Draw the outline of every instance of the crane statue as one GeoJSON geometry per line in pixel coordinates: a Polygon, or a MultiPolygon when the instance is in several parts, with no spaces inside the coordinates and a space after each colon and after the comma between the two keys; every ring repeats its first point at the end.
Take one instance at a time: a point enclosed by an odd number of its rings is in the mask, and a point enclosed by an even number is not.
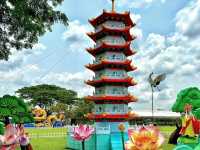
{"type": "Polygon", "coordinates": [[[152,95],[152,124],[154,121],[154,88],[155,88],[159,89],[157,90],[160,91],[159,87],[158,87],[163,80],[165,80],[166,76],[166,74],[164,73],[157,76],[153,78],[153,74],[155,74],[153,72],[149,75],[148,80],[148,81],[151,87],[152,95]]]}

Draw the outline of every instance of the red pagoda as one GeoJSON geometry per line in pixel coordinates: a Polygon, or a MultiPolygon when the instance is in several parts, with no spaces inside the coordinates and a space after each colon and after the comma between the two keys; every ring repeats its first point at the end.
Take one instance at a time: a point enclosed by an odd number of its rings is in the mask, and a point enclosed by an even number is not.
{"type": "MultiPolygon", "coordinates": [[[[124,141],[128,141],[128,120],[137,116],[128,110],[128,104],[132,102],[136,102],[137,98],[128,92],[128,87],[133,86],[137,84],[133,77],[128,76],[128,73],[137,69],[133,64],[131,59],[126,58],[135,54],[135,51],[131,49],[131,42],[136,38],[130,34],[130,29],[135,26],[130,17],[130,12],[119,13],[114,10],[114,0],[112,0],[112,11],[105,11],[99,16],[89,21],[96,31],[88,33],[88,35],[95,43],[95,47],[85,49],[96,59],[92,63],[85,66],[96,74],[95,75],[92,80],[86,81],[86,85],[87,84],[94,87],[96,92],[91,96],[87,96],[85,100],[91,101],[95,103],[95,107],[92,113],[87,114],[88,118],[95,121],[95,132],[90,139],[86,142],[86,150],[122,150],[124,145],[122,142],[122,137],[121,132],[118,127],[123,124],[125,128],[124,133],[124,141]]],[[[74,140],[69,138],[68,140],[70,147],[76,149],[80,149],[80,145],[77,144],[74,140]]]]}
{"type": "Polygon", "coordinates": [[[137,101],[136,97],[129,94],[128,89],[129,86],[133,86],[137,84],[133,78],[128,76],[127,72],[133,71],[138,68],[132,65],[132,61],[126,58],[136,53],[131,48],[131,41],[136,38],[130,34],[130,29],[135,26],[130,17],[130,12],[120,13],[115,12],[114,7],[114,0],[111,13],[104,10],[103,9],[103,13],[99,16],[89,21],[94,28],[95,28],[95,32],[88,33],[88,36],[97,44],[92,48],[86,49],[89,53],[95,57],[95,61],[91,64],[86,65],[86,67],[95,73],[95,77],[91,80],[86,81],[87,84],[95,87],[95,92],[93,96],[86,97],[87,100],[92,101],[96,104],[95,109],[93,113],[87,115],[89,119],[95,120],[97,122],[107,121],[110,122],[123,122],[129,119],[134,117],[134,115],[128,112],[128,103],[137,101]]]}

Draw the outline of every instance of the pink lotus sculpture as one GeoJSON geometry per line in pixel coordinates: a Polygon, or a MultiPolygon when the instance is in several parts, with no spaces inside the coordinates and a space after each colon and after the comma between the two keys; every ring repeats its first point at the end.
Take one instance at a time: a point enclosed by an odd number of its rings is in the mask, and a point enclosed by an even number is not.
{"type": "Polygon", "coordinates": [[[12,124],[8,124],[5,129],[5,132],[3,136],[0,136],[1,150],[9,150],[7,149],[11,150],[15,150],[17,145],[16,146],[17,141],[17,137],[15,128],[12,124]]]}
{"type": "Polygon", "coordinates": [[[93,132],[94,132],[94,128],[92,126],[86,125],[82,125],[82,124],[80,125],[76,127],[75,126],[73,130],[73,134],[72,136],[75,140],[83,142],[82,143],[82,150],[86,149],[85,148],[85,140],[89,139],[93,132]]]}
{"type": "Polygon", "coordinates": [[[135,129],[137,130],[132,130],[134,129],[128,131],[129,137],[130,140],[127,142],[126,146],[126,150],[160,150],[160,148],[163,142],[164,142],[164,138],[161,134],[158,128],[157,128],[152,125],[148,126],[146,126],[135,129]]]}

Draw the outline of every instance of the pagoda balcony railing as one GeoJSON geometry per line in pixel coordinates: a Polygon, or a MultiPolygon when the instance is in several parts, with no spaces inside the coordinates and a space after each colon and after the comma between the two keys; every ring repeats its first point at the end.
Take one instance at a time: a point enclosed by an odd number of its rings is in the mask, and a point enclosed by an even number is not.
{"type": "Polygon", "coordinates": [[[113,95],[109,93],[108,94],[104,92],[105,93],[99,93],[93,92],[93,96],[95,97],[99,97],[112,96],[121,96],[119,97],[124,96],[129,96],[133,97],[133,95],[131,95],[128,91],[126,92],[124,91],[125,94],[113,94],[113,95]]]}
{"type": "Polygon", "coordinates": [[[97,96],[106,96],[104,95],[111,96],[124,96],[128,95],[128,92],[122,91],[123,92],[117,91],[119,92],[106,92],[98,93],[96,92],[92,95],[97,96]]]}
{"type": "Polygon", "coordinates": [[[107,113],[99,114],[95,114],[91,113],[87,114],[87,117],[90,119],[123,119],[121,118],[125,119],[129,119],[137,117],[138,116],[134,113],[129,112],[126,114],[120,114],[122,113],[118,114],[111,114],[107,113]]]}
{"type": "Polygon", "coordinates": [[[127,73],[126,75],[122,74],[108,74],[106,75],[101,75],[100,77],[100,75],[93,77],[93,80],[99,80],[103,78],[104,77],[111,79],[124,79],[128,77],[127,73]]]}
{"type": "Polygon", "coordinates": [[[95,30],[95,32],[98,32],[102,30],[103,26],[107,28],[114,29],[124,29],[125,27],[125,25],[121,24],[111,24],[106,23],[99,25],[95,30]]]}
{"type": "Polygon", "coordinates": [[[100,41],[95,44],[94,48],[96,48],[100,47],[103,43],[115,46],[118,45],[123,45],[127,43],[124,41],[118,41],[116,42],[112,41],[104,40],[102,41],[100,43],[100,41]]]}
{"type": "Polygon", "coordinates": [[[106,111],[100,111],[102,112],[97,111],[93,111],[93,113],[97,114],[97,115],[105,113],[105,112],[110,114],[113,115],[121,113],[124,114],[124,113],[128,113],[128,110],[122,110],[124,111],[120,110],[119,111],[115,110],[117,111],[108,110],[106,111]]]}
{"type": "Polygon", "coordinates": [[[124,56],[124,58],[114,57],[116,58],[108,58],[110,59],[105,58],[100,60],[95,60],[94,59],[93,64],[97,64],[101,62],[103,60],[114,62],[125,61],[126,60],[124,56]]]}

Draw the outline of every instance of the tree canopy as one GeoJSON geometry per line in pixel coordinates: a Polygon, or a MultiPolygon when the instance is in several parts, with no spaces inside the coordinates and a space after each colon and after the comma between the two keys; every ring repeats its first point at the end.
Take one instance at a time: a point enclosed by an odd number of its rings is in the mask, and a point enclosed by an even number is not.
{"type": "Polygon", "coordinates": [[[12,121],[15,123],[30,123],[34,122],[34,120],[27,106],[22,99],[18,98],[14,96],[13,96],[6,95],[1,98],[0,99],[0,118],[2,119],[6,117],[12,117],[12,121]]]}
{"type": "Polygon", "coordinates": [[[93,108],[94,108],[94,103],[86,101],[82,98],[80,99],[75,103],[74,108],[71,115],[71,118],[77,120],[77,123],[85,123],[90,121],[84,116],[88,113],[91,113],[93,108]]]}
{"type": "Polygon", "coordinates": [[[70,118],[75,120],[74,124],[75,123],[79,123],[77,124],[83,123],[87,123],[91,121],[89,120],[85,117],[86,114],[91,113],[93,108],[94,108],[94,103],[92,102],[86,102],[84,98],[82,98],[78,100],[75,104],[72,113],[71,111],[71,116],[70,118]]]}
{"type": "Polygon", "coordinates": [[[29,87],[25,87],[16,91],[16,92],[21,98],[30,100],[31,104],[36,105],[44,105],[48,107],[54,104],[55,102],[60,103],[66,104],[70,105],[74,103],[74,101],[78,99],[77,97],[77,93],[74,91],[63,88],[53,85],[41,84],[43,85],[38,85],[29,87]]]}
{"type": "Polygon", "coordinates": [[[188,104],[192,105],[192,108],[195,109],[200,108],[200,90],[198,88],[194,87],[190,88],[187,88],[179,92],[179,95],[178,93],[176,101],[172,108],[172,111],[177,112],[184,112],[184,108],[186,104],[188,104]]]}
{"type": "Polygon", "coordinates": [[[11,48],[19,50],[23,48],[32,48],[34,44],[38,42],[38,38],[48,31],[52,31],[52,25],[57,22],[67,25],[68,19],[66,15],[60,11],[56,10],[56,6],[60,5],[64,0],[1,0],[0,3],[0,55],[0,59],[7,60],[9,55],[11,54],[11,48]]]}
{"type": "Polygon", "coordinates": [[[92,102],[88,102],[84,101],[84,99],[83,98],[79,98],[70,108],[69,105],[64,104],[62,103],[58,103],[50,107],[50,111],[53,112],[58,112],[56,113],[63,112],[64,112],[67,119],[68,118],[72,119],[77,123],[85,123],[87,122],[88,124],[89,120],[84,116],[88,113],[91,113],[93,108],[94,108],[94,104],[92,102]]]}
{"type": "Polygon", "coordinates": [[[189,87],[191,88],[187,88],[183,90],[178,93],[176,101],[172,107],[172,111],[175,112],[184,112],[184,108],[186,104],[188,104],[192,105],[192,110],[194,115],[199,119],[200,119],[200,90],[196,87],[189,87]]]}

